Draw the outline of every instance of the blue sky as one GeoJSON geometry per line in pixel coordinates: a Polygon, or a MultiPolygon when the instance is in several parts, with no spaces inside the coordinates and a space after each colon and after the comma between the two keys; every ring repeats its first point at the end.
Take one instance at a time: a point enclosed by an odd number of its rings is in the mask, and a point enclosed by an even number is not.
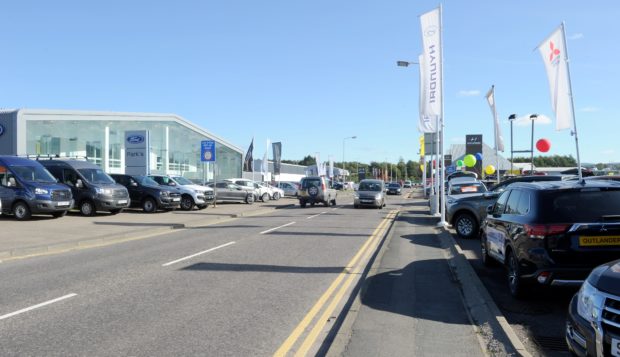
{"type": "MultiPolygon", "coordinates": [[[[283,159],[299,159],[319,152],[322,160],[342,161],[343,138],[356,135],[357,139],[346,140],[346,161],[418,160],[418,67],[396,67],[396,60],[416,60],[422,46],[418,16],[438,6],[437,1],[368,1],[360,0],[268,1],[63,1],[4,1],[1,5],[0,40],[2,45],[0,107],[176,113],[245,150],[254,137],[254,157],[263,157],[267,139],[283,142],[283,159]]],[[[615,24],[620,13],[620,2],[612,0],[587,2],[559,0],[487,1],[443,1],[443,18],[446,145],[464,143],[465,134],[482,134],[487,144],[493,145],[492,117],[484,96],[493,83],[496,88],[496,102],[508,151],[510,146],[508,115],[538,113],[552,119],[536,125],[535,139],[548,138],[553,146],[548,154],[575,155],[575,145],[569,131],[555,131],[546,76],[536,46],[565,20],[582,162],[620,162],[618,92],[620,77],[617,61],[619,50],[614,41],[620,32],[615,24]]],[[[514,126],[515,149],[529,149],[530,126],[514,126]]]]}

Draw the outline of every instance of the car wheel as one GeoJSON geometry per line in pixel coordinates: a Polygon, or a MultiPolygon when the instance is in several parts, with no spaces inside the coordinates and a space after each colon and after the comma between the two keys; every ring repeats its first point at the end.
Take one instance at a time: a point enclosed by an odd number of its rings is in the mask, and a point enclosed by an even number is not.
{"type": "Polygon", "coordinates": [[[455,221],[455,229],[458,236],[465,239],[472,238],[477,234],[478,224],[474,216],[469,213],[461,213],[456,217],[455,221]]]}
{"type": "Polygon", "coordinates": [[[79,207],[80,213],[84,216],[92,216],[94,215],[96,211],[95,206],[93,202],[89,200],[85,200],[80,203],[79,207]]]}
{"type": "Polygon", "coordinates": [[[14,205],[13,209],[13,213],[16,219],[19,220],[27,220],[31,218],[31,212],[27,204],[23,202],[18,202],[14,205]]]}
{"type": "Polygon", "coordinates": [[[112,209],[111,211],[110,209],[110,214],[113,215],[115,215],[123,211],[121,210],[123,209],[112,209]]]}
{"type": "Polygon", "coordinates": [[[67,214],[67,210],[63,211],[61,211],[52,213],[52,216],[55,218],[59,218],[65,216],[67,214]]]}
{"type": "Polygon", "coordinates": [[[269,195],[268,193],[264,193],[263,195],[262,193],[261,200],[264,202],[268,202],[269,200],[269,195]]]}
{"type": "Polygon", "coordinates": [[[183,195],[181,199],[180,206],[181,209],[187,211],[192,210],[193,206],[194,206],[194,202],[192,197],[188,195],[183,195]]]}
{"type": "Polygon", "coordinates": [[[507,257],[507,273],[509,289],[512,296],[516,298],[524,298],[526,294],[525,289],[521,275],[519,263],[517,258],[514,253],[510,251],[507,257]]]}
{"type": "Polygon", "coordinates": [[[488,267],[493,266],[494,264],[494,259],[489,256],[488,251],[487,239],[486,234],[483,233],[480,240],[481,244],[481,259],[484,265],[488,267]]]}
{"type": "Polygon", "coordinates": [[[147,213],[152,213],[156,211],[157,207],[157,205],[154,199],[150,197],[146,197],[148,198],[145,198],[142,204],[143,211],[147,213]]]}
{"type": "Polygon", "coordinates": [[[325,207],[328,207],[330,204],[330,198],[328,197],[323,203],[325,207]]]}
{"type": "Polygon", "coordinates": [[[306,202],[304,201],[300,201],[300,206],[301,208],[305,208],[306,206],[306,202]]]}
{"type": "Polygon", "coordinates": [[[277,192],[276,191],[273,195],[273,200],[279,200],[281,198],[279,193],[277,192]]]}
{"type": "Polygon", "coordinates": [[[247,195],[245,201],[246,204],[253,204],[254,200],[254,196],[251,194],[249,195],[247,195]]]}

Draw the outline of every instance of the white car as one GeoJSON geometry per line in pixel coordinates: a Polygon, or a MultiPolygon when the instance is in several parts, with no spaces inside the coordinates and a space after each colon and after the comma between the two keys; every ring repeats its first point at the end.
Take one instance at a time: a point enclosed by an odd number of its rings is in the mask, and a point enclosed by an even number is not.
{"type": "Polygon", "coordinates": [[[280,188],[273,186],[268,183],[265,182],[261,183],[256,183],[260,186],[266,187],[268,190],[269,195],[271,200],[278,200],[282,197],[284,196],[284,192],[285,191],[280,188]]]}

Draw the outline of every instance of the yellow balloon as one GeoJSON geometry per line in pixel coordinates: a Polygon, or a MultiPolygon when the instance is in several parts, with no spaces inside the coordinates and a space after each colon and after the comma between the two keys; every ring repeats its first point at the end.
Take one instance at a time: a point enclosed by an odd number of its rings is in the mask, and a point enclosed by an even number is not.
{"type": "Polygon", "coordinates": [[[487,165],[485,169],[485,173],[488,175],[490,175],[494,174],[496,170],[494,166],[492,165],[487,165]]]}

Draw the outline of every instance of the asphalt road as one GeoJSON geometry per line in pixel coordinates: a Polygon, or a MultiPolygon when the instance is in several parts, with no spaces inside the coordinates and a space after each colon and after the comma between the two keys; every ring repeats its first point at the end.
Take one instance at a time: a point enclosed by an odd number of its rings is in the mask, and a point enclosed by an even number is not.
{"type": "Polygon", "coordinates": [[[527,298],[523,300],[518,300],[512,297],[508,291],[506,272],[504,268],[498,265],[491,268],[485,267],[480,259],[480,239],[460,239],[452,229],[453,236],[466,256],[498,307],[530,353],[535,356],[550,356],[559,357],[570,356],[564,337],[567,311],[570,300],[577,290],[572,288],[537,289],[527,298]]]}
{"type": "Polygon", "coordinates": [[[161,356],[166,355],[261,356],[274,355],[324,293],[366,245],[394,206],[402,201],[402,197],[390,197],[388,209],[353,209],[350,200],[339,202],[339,206],[280,209],[261,216],[243,217],[213,225],[176,230],[153,238],[0,263],[0,356],[59,356],[161,356]]]}

